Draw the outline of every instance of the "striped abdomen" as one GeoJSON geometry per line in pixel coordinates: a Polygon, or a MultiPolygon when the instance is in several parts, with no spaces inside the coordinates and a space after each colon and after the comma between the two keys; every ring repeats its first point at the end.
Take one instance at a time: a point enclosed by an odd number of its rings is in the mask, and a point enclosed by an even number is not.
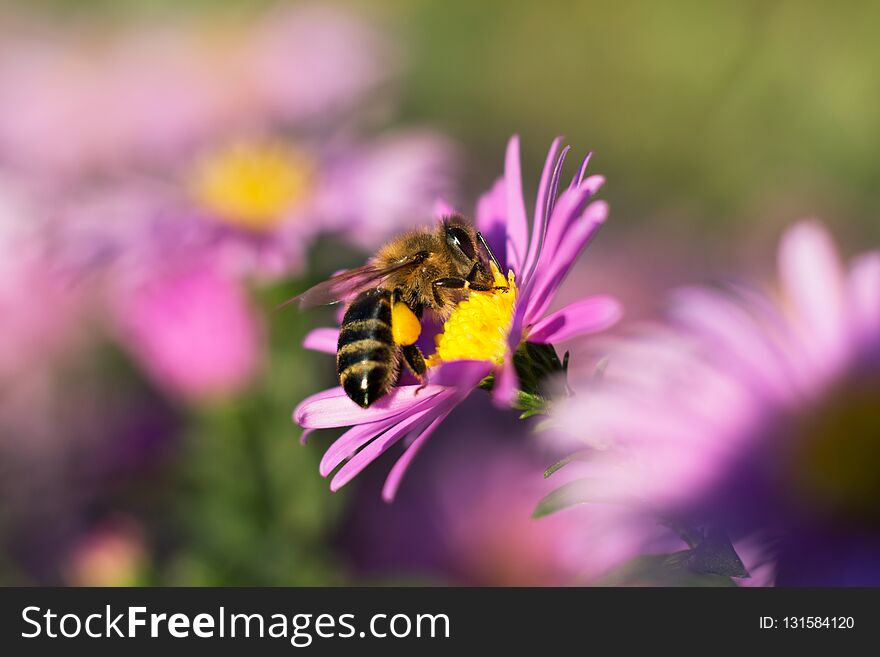
{"type": "Polygon", "coordinates": [[[362,292],[354,299],[347,309],[342,322],[337,349],[337,369],[342,387],[348,396],[356,403],[365,408],[383,396],[393,384],[397,375],[397,349],[394,343],[391,325],[392,318],[391,293],[380,288],[362,292]]]}

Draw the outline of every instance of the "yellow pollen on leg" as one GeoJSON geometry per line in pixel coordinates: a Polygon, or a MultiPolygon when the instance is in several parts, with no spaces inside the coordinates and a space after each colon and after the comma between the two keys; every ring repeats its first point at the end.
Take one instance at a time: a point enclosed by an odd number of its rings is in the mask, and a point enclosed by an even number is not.
{"type": "Polygon", "coordinates": [[[492,263],[492,270],[495,286],[503,289],[470,292],[468,298],[459,303],[445,323],[442,332],[436,339],[436,351],[427,361],[429,367],[454,360],[485,360],[499,365],[503,363],[508,349],[507,342],[513,318],[517,294],[514,274],[510,270],[506,279],[492,263]]]}
{"type": "Polygon", "coordinates": [[[190,180],[191,194],[198,203],[223,221],[241,228],[259,232],[271,229],[283,219],[285,212],[303,200],[308,193],[313,177],[312,164],[306,153],[276,142],[241,142],[209,154],[198,162],[190,180]]]}
{"type": "Polygon", "coordinates": [[[410,308],[404,302],[396,302],[392,308],[392,334],[395,343],[402,346],[408,346],[414,344],[420,335],[421,329],[421,324],[419,320],[410,308]]]}

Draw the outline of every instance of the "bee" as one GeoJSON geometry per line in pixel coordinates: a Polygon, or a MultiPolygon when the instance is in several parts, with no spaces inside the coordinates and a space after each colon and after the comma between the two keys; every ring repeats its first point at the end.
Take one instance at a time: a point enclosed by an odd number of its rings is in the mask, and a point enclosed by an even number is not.
{"type": "Polygon", "coordinates": [[[447,319],[456,305],[472,291],[489,291],[502,288],[496,286],[492,272],[479,247],[500,271],[498,262],[482,235],[461,216],[453,215],[441,220],[435,228],[408,232],[387,243],[366,265],[337,274],[289,301],[308,306],[349,301],[341,325],[337,349],[337,371],[340,383],[347,396],[363,408],[367,408],[385,395],[397,380],[402,362],[422,382],[427,369],[425,358],[416,343],[421,331],[421,321],[425,311],[431,311],[442,320],[447,319]]]}

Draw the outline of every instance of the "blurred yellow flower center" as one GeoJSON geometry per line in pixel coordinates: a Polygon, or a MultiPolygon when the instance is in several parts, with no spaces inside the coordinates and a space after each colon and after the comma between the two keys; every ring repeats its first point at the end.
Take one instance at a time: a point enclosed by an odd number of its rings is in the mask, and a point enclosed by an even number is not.
{"type": "Polygon", "coordinates": [[[512,324],[517,292],[514,274],[510,270],[506,279],[492,264],[495,286],[509,288],[485,292],[471,291],[470,295],[455,308],[443,328],[443,332],[436,337],[436,351],[428,360],[429,367],[445,362],[460,360],[486,360],[499,365],[503,363],[508,349],[507,340],[512,324]]]}
{"type": "Polygon", "coordinates": [[[312,165],[310,159],[302,152],[278,143],[245,143],[236,144],[207,156],[197,165],[192,181],[192,193],[199,203],[222,220],[241,228],[256,231],[269,230],[281,221],[285,213],[305,197],[312,181],[312,165]]]}

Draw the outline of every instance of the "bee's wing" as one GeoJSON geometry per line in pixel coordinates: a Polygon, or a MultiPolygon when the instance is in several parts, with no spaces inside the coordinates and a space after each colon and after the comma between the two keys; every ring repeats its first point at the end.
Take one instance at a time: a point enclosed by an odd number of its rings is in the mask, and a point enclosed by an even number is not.
{"type": "Polygon", "coordinates": [[[412,256],[400,260],[390,266],[380,267],[372,263],[339,273],[281,304],[280,309],[297,302],[301,308],[319,305],[333,304],[351,297],[363,290],[377,287],[389,275],[402,269],[415,266],[420,262],[420,256],[412,256]]]}

